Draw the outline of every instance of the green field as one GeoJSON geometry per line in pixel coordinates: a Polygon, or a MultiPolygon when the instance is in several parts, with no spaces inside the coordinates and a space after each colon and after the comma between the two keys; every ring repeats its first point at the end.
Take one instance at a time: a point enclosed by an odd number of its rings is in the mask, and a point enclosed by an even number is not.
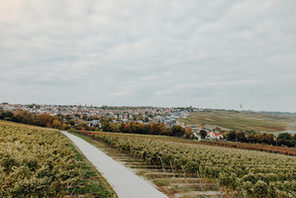
{"type": "Polygon", "coordinates": [[[268,113],[250,112],[244,111],[240,112],[236,111],[218,110],[209,110],[204,112],[191,112],[189,116],[185,119],[179,119],[186,124],[197,124],[204,127],[212,128],[219,127],[226,130],[252,130],[266,132],[274,132],[287,131],[292,132],[296,130],[296,114],[276,113],[268,113]]]}

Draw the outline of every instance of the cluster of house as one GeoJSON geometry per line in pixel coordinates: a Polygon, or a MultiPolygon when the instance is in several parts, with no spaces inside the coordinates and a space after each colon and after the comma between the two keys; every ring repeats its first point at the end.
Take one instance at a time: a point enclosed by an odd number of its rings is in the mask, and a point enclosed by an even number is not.
{"type": "Polygon", "coordinates": [[[201,127],[198,125],[193,125],[189,124],[185,125],[184,123],[179,124],[186,129],[189,130],[191,130],[196,139],[201,140],[202,138],[202,136],[201,131],[206,132],[205,135],[205,139],[208,140],[220,140],[224,139],[223,135],[217,129],[213,129],[201,127]]]}
{"type": "Polygon", "coordinates": [[[91,125],[99,125],[99,121],[94,118],[99,117],[109,118],[115,123],[127,123],[133,121],[140,123],[163,123],[166,125],[171,126],[179,123],[178,122],[177,119],[181,118],[185,118],[189,115],[188,110],[184,110],[179,108],[172,108],[150,107],[110,107],[104,106],[100,107],[75,105],[50,105],[28,104],[29,105],[18,104],[0,103],[0,109],[8,110],[13,111],[20,110],[24,110],[33,113],[40,114],[45,113],[49,114],[53,116],[60,115],[67,116],[76,121],[81,122],[85,121],[84,116],[88,118],[93,117],[90,121],[86,121],[91,125]]]}
{"type": "Polygon", "coordinates": [[[222,140],[224,138],[222,134],[221,135],[219,131],[212,130],[208,130],[207,133],[206,139],[211,140],[222,140]]]}
{"type": "MultiPolygon", "coordinates": [[[[183,118],[185,119],[190,114],[186,111],[182,111],[174,112],[168,111],[164,113],[159,111],[158,112],[148,111],[138,110],[140,111],[125,111],[121,112],[115,111],[116,112],[110,111],[105,114],[100,115],[104,118],[110,118],[111,122],[115,124],[128,123],[132,122],[142,124],[158,123],[162,123],[167,128],[169,128],[176,125],[180,125],[180,121],[177,119],[183,118]]],[[[101,121],[98,119],[93,119],[88,121],[84,120],[81,118],[77,118],[76,123],[79,124],[83,123],[89,125],[87,126],[92,126],[101,127],[101,121]]]]}
{"type": "Polygon", "coordinates": [[[197,139],[201,139],[200,131],[205,130],[207,133],[206,139],[215,140],[223,139],[223,136],[217,131],[209,129],[202,129],[202,128],[188,124],[185,124],[179,121],[181,118],[185,119],[189,116],[190,112],[199,111],[203,111],[203,109],[193,108],[172,108],[150,107],[110,107],[104,106],[100,107],[75,105],[50,105],[28,104],[29,105],[18,104],[0,103],[0,109],[8,110],[12,111],[19,110],[24,110],[33,113],[41,114],[42,113],[47,113],[54,116],[57,115],[62,115],[66,117],[70,118],[75,121],[75,125],[83,123],[92,126],[101,127],[101,123],[98,117],[109,118],[111,119],[113,123],[123,123],[134,122],[146,124],[153,123],[163,123],[167,128],[171,127],[175,125],[179,125],[187,129],[191,128],[194,134],[197,139]],[[92,119],[84,119],[84,116],[88,118],[92,117],[92,119]]]}

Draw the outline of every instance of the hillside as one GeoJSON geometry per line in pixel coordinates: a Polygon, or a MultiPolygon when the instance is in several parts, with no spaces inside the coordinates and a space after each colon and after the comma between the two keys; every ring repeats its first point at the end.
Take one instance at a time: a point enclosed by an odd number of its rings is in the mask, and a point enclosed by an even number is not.
{"type": "Polygon", "coordinates": [[[62,134],[56,130],[13,123],[0,120],[0,197],[62,197],[71,194],[77,196],[114,197],[116,196],[112,189],[105,180],[86,159],[74,145],[62,134]]]}
{"type": "Polygon", "coordinates": [[[144,135],[113,133],[106,133],[100,132],[93,136],[89,141],[95,145],[101,145],[106,151],[110,155],[120,160],[156,185],[159,190],[169,195],[169,197],[223,197],[241,198],[241,188],[243,188],[246,196],[255,198],[262,197],[295,197],[296,182],[295,168],[296,157],[258,151],[254,151],[196,144],[192,141],[187,144],[182,139],[144,135]],[[217,192],[217,183],[221,183],[217,192]],[[222,191],[219,195],[218,192],[221,186],[222,191]],[[117,150],[116,152],[109,148],[107,146],[117,150]],[[203,190],[202,186],[206,187],[203,190]]]}
{"type": "Polygon", "coordinates": [[[296,130],[296,115],[287,113],[279,113],[257,112],[244,111],[240,112],[238,111],[222,110],[207,110],[203,112],[191,112],[189,116],[185,119],[179,119],[186,124],[198,124],[198,125],[210,128],[220,127],[226,130],[252,130],[266,132],[271,132],[290,131],[292,132],[296,130]]]}

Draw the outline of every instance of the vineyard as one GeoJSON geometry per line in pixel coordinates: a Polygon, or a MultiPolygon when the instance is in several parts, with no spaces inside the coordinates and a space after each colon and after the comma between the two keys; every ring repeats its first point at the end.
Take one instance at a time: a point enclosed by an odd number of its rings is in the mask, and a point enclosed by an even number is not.
{"type": "MultiPolygon", "coordinates": [[[[217,146],[229,148],[240,149],[249,150],[262,151],[272,153],[283,154],[285,155],[296,156],[296,148],[293,147],[279,146],[270,145],[254,143],[230,142],[231,141],[198,141],[173,137],[165,136],[140,135],[136,134],[115,133],[109,133],[109,136],[115,135],[116,136],[121,136],[126,137],[131,136],[135,138],[147,139],[163,141],[168,142],[174,142],[188,144],[197,144],[213,146],[217,146]]],[[[73,132],[77,132],[90,137],[91,137],[95,135],[99,133],[97,132],[91,132],[87,131],[83,132],[80,132],[76,130],[70,130],[73,132]]]]}
{"type": "Polygon", "coordinates": [[[56,130],[42,128],[29,126],[2,121],[0,123],[0,197],[61,197],[65,195],[76,194],[95,194],[96,188],[100,191],[97,195],[101,197],[115,197],[112,190],[106,190],[103,183],[92,167],[89,164],[73,146],[69,140],[62,134],[56,130]],[[87,179],[92,176],[92,180],[87,179]]]}
{"type": "Polygon", "coordinates": [[[200,141],[202,142],[198,142],[198,144],[208,145],[225,147],[229,148],[233,148],[250,150],[265,151],[263,152],[275,153],[293,156],[296,156],[296,149],[294,148],[287,147],[283,146],[278,146],[259,144],[249,143],[231,142],[213,141],[200,141]]]}
{"type": "Polygon", "coordinates": [[[162,141],[146,138],[141,138],[131,135],[125,136],[114,134],[102,133],[93,137],[96,140],[102,141],[120,151],[142,160],[151,165],[158,165],[162,164],[163,168],[173,166],[172,170],[183,170],[187,175],[199,173],[203,178],[213,179],[217,178],[222,188],[222,191],[237,191],[243,188],[248,197],[296,197],[296,169],[295,167],[296,161],[295,157],[256,151],[251,151],[234,149],[194,144],[185,144],[176,142],[162,141]]]}

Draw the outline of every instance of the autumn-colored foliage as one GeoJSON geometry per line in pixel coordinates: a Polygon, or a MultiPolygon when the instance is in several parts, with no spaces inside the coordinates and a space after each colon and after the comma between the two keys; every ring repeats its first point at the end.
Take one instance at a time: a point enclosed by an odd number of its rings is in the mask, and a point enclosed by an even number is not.
{"type": "Polygon", "coordinates": [[[49,114],[46,113],[38,114],[31,113],[27,111],[23,110],[18,110],[14,112],[6,111],[0,111],[0,119],[11,121],[24,124],[28,124],[38,126],[52,128],[61,129],[65,129],[70,128],[66,125],[68,124],[63,123],[57,116],[53,116],[49,114]]]}
{"type": "Polygon", "coordinates": [[[258,144],[243,143],[237,142],[229,142],[215,141],[209,142],[211,141],[201,141],[203,142],[198,142],[198,144],[210,145],[214,146],[218,146],[232,148],[243,149],[252,150],[263,151],[272,153],[276,153],[294,156],[296,156],[296,148],[291,148],[283,146],[277,146],[258,144]]]}
{"type": "Polygon", "coordinates": [[[69,140],[63,135],[55,130],[17,124],[9,122],[0,121],[0,197],[62,197],[62,195],[67,194],[66,187],[76,180],[80,176],[79,166],[74,153],[69,144],[69,140]]]}
{"type": "Polygon", "coordinates": [[[185,172],[195,174],[197,169],[203,177],[214,178],[218,178],[223,188],[238,189],[244,188],[249,197],[273,197],[277,198],[284,197],[296,197],[296,158],[291,156],[282,155],[256,151],[241,150],[196,144],[185,144],[181,142],[160,141],[155,138],[145,138],[148,136],[139,137],[139,135],[128,135],[105,133],[100,133],[94,136],[94,139],[101,141],[121,151],[126,152],[135,157],[140,158],[151,164],[160,165],[160,156],[164,165],[170,167],[170,160],[176,169],[180,169],[184,167],[185,172]]]}

